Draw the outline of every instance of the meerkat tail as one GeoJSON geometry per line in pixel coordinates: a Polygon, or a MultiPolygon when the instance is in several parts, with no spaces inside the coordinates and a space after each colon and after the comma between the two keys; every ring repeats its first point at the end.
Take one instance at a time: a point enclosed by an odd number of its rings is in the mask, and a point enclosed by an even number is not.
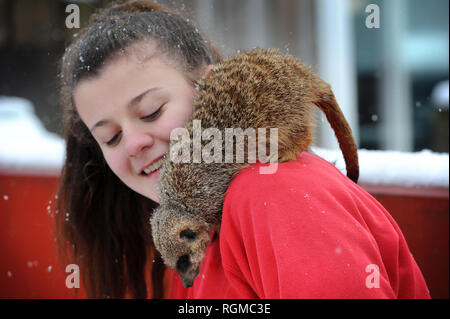
{"type": "Polygon", "coordinates": [[[323,94],[320,96],[320,100],[314,104],[325,114],[327,119],[335,133],[343,155],[346,165],[347,175],[353,182],[357,183],[359,176],[359,168],[357,148],[352,133],[351,129],[338,104],[333,93],[329,89],[329,93],[323,94]]]}

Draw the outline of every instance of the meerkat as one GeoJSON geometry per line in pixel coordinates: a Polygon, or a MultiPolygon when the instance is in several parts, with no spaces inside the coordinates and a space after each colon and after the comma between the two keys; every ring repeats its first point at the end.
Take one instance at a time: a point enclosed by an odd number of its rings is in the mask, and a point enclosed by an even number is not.
{"type": "MultiPolygon", "coordinates": [[[[359,172],[357,150],[351,130],[338,105],[329,85],[322,80],[307,66],[298,59],[288,55],[284,55],[275,49],[264,50],[257,49],[241,53],[218,64],[208,76],[196,82],[196,93],[192,118],[185,127],[190,135],[189,148],[192,156],[193,120],[201,120],[202,127],[215,127],[223,133],[226,128],[278,128],[278,162],[293,160],[303,151],[307,151],[313,140],[314,116],[314,107],[318,107],[325,115],[334,130],[345,159],[348,177],[357,183],[359,172]]],[[[204,163],[175,163],[166,155],[162,166],[158,190],[160,198],[160,206],[152,213],[151,222],[153,241],[167,266],[178,272],[185,287],[190,287],[198,274],[209,243],[212,229],[220,231],[223,201],[227,189],[232,179],[244,168],[250,165],[247,160],[243,163],[204,163]]],[[[170,149],[175,144],[171,140],[170,149]]],[[[249,155],[246,147],[245,156],[249,155]]],[[[204,146],[207,141],[201,141],[204,146]]]]}

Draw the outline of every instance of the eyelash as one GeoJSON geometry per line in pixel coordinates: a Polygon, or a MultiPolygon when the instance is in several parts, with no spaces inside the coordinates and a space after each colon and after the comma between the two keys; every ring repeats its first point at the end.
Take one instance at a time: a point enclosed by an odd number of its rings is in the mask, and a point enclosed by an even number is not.
{"type": "Polygon", "coordinates": [[[105,143],[109,146],[112,146],[118,137],[119,135],[122,131],[120,131],[115,135],[114,135],[112,139],[105,143]]]}
{"type": "MultiPolygon", "coordinates": [[[[153,113],[143,117],[140,118],[143,120],[154,120],[160,115],[162,107],[167,103],[163,103],[158,109],[158,110],[153,113]]],[[[122,131],[120,131],[115,135],[114,135],[112,139],[105,143],[109,146],[113,146],[115,141],[116,141],[122,131]]]]}
{"type": "Polygon", "coordinates": [[[162,108],[165,104],[165,103],[161,105],[158,109],[158,110],[151,114],[143,117],[140,119],[154,119],[158,117],[160,113],[162,108]]]}

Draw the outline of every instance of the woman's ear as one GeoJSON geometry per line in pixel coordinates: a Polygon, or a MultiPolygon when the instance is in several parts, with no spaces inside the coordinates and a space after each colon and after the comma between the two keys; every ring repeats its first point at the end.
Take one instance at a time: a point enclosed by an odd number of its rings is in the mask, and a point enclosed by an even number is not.
{"type": "Polygon", "coordinates": [[[204,68],[202,77],[206,78],[210,76],[215,66],[214,64],[211,64],[209,65],[204,68]]]}

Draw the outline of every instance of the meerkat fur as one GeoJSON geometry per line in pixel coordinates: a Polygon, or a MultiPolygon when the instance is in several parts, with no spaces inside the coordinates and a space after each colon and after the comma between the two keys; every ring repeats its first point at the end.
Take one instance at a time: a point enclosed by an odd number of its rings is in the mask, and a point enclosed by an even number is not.
{"type": "MultiPolygon", "coordinates": [[[[201,120],[202,127],[218,128],[224,137],[225,128],[252,128],[256,131],[260,128],[278,128],[278,161],[282,162],[296,159],[298,155],[309,148],[313,140],[313,130],[315,125],[314,112],[315,106],[323,111],[334,130],[345,159],[347,170],[347,176],[356,182],[359,174],[357,150],[350,128],[339,107],[329,85],[322,80],[308,67],[292,56],[282,54],[276,49],[257,49],[241,53],[216,65],[210,75],[196,82],[196,93],[192,118],[185,127],[190,135],[189,148],[192,156],[193,120],[201,120]]],[[[209,243],[212,229],[220,230],[223,200],[227,189],[232,179],[244,168],[250,165],[248,161],[227,163],[180,163],[172,161],[167,155],[162,166],[158,190],[160,198],[160,206],[152,213],[151,222],[153,241],[167,266],[178,272],[185,287],[190,287],[198,274],[209,243]]],[[[249,150],[246,144],[243,157],[247,159],[249,150]]],[[[202,139],[202,148],[209,142],[202,139]]],[[[225,158],[225,146],[221,157],[225,158]]],[[[269,154],[269,158],[274,159],[273,154],[269,154]]],[[[258,146],[260,137],[256,136],[258,146]]],[[[175,141],[171,141],[171,149],[175,141]]]]}

